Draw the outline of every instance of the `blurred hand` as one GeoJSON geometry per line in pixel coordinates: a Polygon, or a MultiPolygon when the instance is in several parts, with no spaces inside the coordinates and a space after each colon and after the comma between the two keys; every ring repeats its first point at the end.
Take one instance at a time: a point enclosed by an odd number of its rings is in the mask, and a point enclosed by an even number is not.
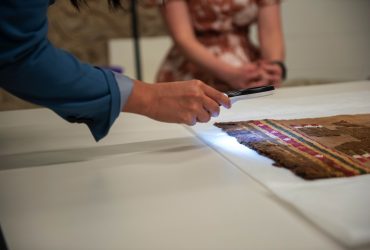
{"type": "Polygon", "coordinates": [[[267,79],[264,79],[263,76],[264,72],[257,63],[250,63],[237,68],[232,68],[226,76],[224,77],[227,83],[234,89],[241,89],[261,86],[265,85],[269,84],[268,83],[267,79]]]}
{"type": "Polygon", "coordinates": [[[263,79],[268,82],[269,85],[273,85],[276,87],[280,87],[282,80],[282,71],[279,65],[266,61],[262,61],[258,62],[261,72],[262,79],[263,79]]]}
{"type": "Polygon", "coordinates": [[[189,125],[193,125],[197,122],[208,122],[211,118],[219,115],[221,105],[227,108],[231,107],[230,101],[227,96],[198,80],[193,80],[189,81],[165,83],[147,84],[139,81],[135,81],[132,92],[123,111],[144,115],[148,117],[162,122],[177,123],[181,123],[189,125]]]}

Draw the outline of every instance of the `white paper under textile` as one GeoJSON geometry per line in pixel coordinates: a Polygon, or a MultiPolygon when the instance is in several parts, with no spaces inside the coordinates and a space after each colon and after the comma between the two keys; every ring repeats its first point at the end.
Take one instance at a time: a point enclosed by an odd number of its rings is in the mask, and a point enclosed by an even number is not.
{"type": "Polygon", "coordinates": [[[347,246],[354,247],[370,244],[370,175],[366,175],[347,178],[335,178],[323,180],[308,181],[296,176],[287,169],[272,166],[273,161],[238,143],[235,138],[229,136],[213,125],[214,122],[244,121],[255,119],[295,119],[336,115],[370,113],[370,81],[323,85],[313,87],[280,89],[272,96],[238,102],[229,110],[222,110],[220,117],[209,123],[197,125],[190,129],[205,142],[239,168],[265,186],[285,202],[289,204],[331,236],[347,246]]]}

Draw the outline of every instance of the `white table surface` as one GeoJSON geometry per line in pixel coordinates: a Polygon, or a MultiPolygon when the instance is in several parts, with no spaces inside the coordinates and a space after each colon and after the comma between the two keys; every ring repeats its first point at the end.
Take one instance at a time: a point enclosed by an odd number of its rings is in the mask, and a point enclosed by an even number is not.
{"type": "MultiPolygon", "coordinates": [[[[0,112],[0,222],[10,249],[211,249],[346,249],[286,204],[281,202],[270,192],[211,148],[199,140],[183,126],[156,122],[136,115],[122,114],[112,128],[109,136],[99,143],[95,143],[88,131],[83,125],[68,124],[46,109],[0,112]]],[[[311,88],[280,89],[285,96],[286,106],[299,94],[303,94],[311,88]]],[[[227,118],[228,111],[223,112],[227,118]]]]}
{"type": "MultiPolygon", "coordinates": [[[[368,193],[370,189],[370,175],[364,175],[348,178],[336,178],[308,181],[297,176],[287,169],[272,167],[273,161],[238,143],[236,139],[229,136],[220,129],[215,127],[212,123],[194,125],[191,130],[208,145],[213,148],[233,164],[265,186],[272,192],[297,210],[329,234],[347,246],[355,247],[370,245],[370,197],[368,193]]],[[[216,119],[220,121],[244,121],[254,119],[291,119],[351,114],[370,113],[370,81],[357,82],[277,90],[274,95],[239,102],[234,105],[232,109],[216,119]]]]}

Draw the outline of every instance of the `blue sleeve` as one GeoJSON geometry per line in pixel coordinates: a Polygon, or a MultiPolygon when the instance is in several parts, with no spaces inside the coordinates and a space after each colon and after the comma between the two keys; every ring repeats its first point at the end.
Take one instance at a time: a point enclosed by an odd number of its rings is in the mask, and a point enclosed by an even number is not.
{"type": "Polygon", "coordinates": [[[123,110],[124,107],[127,102],[130,95],[132,91],[133,87],[133,80],[126,76],[115,72],[113,72],[115,76],[115,78],[117,82],[120,93],[120,101],[121,99],[120,106],[120,110],[123,110]]]}
{"type": "Polygon", "coordinates": [[[119,114],[121,110],[120,90],[117,85],[116,76],[110,71],[82,63],[72,55],[60,49],[55,48],[47,39],[47,9],[51,1],[47,0],[0,0],[0,86],[18,97],[49,108],[69,122],[85,123],[89,128],[97,141],[104,137],[119,114]]]}

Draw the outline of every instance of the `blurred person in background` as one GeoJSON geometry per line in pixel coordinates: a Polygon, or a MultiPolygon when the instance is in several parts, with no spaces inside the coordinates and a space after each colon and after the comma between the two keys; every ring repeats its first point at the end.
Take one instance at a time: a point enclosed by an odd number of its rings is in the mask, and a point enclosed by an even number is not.
{"type": "Polygon", "coordinates": [[[165,0],[161,5],[161,12],[174,43],[163,63],[157,75],[157,82],[164,82],[194,79],[198,79],[221,91],[240,89],[268,85],[279,87],[286,74],[286,70],[284,62],[284,46],[280,8],[280,0],[165,0]],[[256,22],[258,29],[259,48],[252,43],[249,36],[250,26],[256,22]]]}

